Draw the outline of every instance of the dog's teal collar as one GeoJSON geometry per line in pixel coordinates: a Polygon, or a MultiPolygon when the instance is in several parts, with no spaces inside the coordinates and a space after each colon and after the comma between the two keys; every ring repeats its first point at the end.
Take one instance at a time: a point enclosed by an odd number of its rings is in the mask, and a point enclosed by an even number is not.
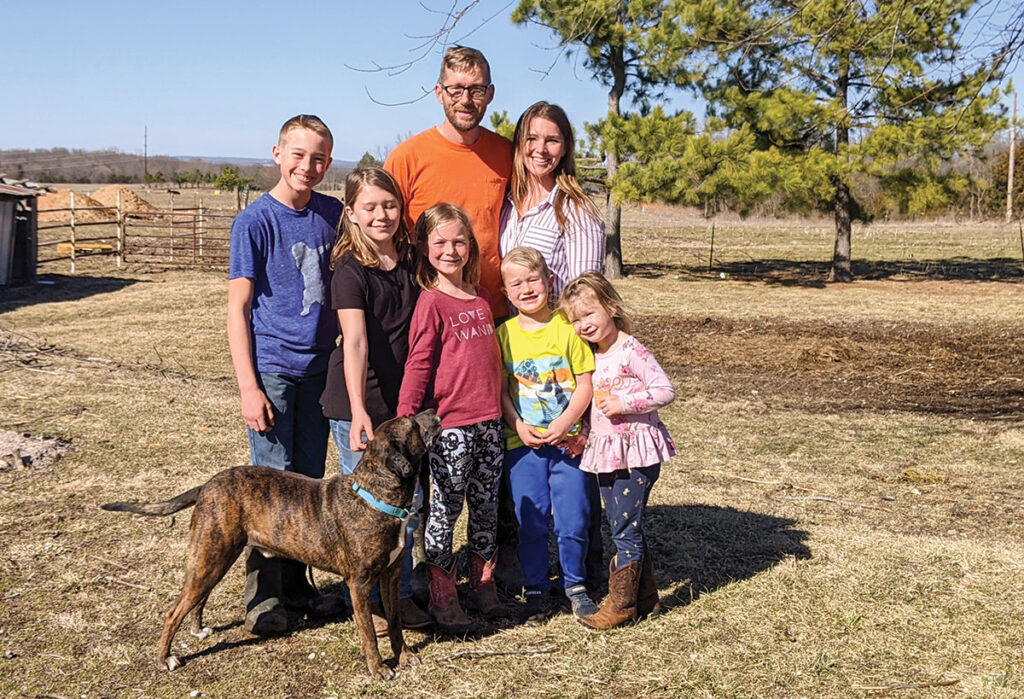
{"type": "Polygon", "coordinates": [[[407,518],[411,514],[409,510],[394,506],[381,501],[374,497],[371,493],[360,486],[357,482],[353,481],[352,488],[360,497],[377,510],[394,517],[401,519],[407,518]]]}

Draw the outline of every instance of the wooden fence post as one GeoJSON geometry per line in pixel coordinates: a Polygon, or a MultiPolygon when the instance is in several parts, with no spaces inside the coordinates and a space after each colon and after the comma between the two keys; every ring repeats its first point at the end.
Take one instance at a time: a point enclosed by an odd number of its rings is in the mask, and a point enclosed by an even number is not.
{"type": "Polygon", "coordinates": [[[175,218],[174,211],[174,196],[175,196],[172,192],[170,195],[170,236],[171,240],[172,262],[173,260],[173,253],[174,229],[175,218]]]}
{"type": "Polygon", "coordinates": [[[124,238],[124,213],[122,209],[121,193],[119,189],[117,192],[117,242],[116,265],[119,270],[122,266],[124,238]]]}
{"type": "Polygon", "coordinates": [[[203,201],[200,197],[198,214],[199,218],[199,228],[198,251],[198,255],[200,259],[203,257],[203,252],[204,243],[203,239],[204,233],[204,214],[203,201]]]}
{"type": "Polygon", "coordinates": [[[75,274],[76,252],[76,232],[75,209],[75,203],[74,192],[70,191],[70,244],[71,248],[70,255],[70,270],[71,274],[75,274]]]}

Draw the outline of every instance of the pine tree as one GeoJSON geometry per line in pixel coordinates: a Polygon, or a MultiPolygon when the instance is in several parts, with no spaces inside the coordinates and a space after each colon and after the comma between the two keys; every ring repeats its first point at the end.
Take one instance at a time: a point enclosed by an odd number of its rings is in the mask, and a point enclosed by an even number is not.
{"type": "Polygon", "coordinates": [[[727,3],[702,0],[677,5],[703,48],[719,62],[711,64],[703,86],[714,111],[732,129],[750,128],[760,150],[779,160],[799,163],[805,191],[819,190],[823,178],[830,183],[825,196],[833,211],[836,231],[830,281],[851,280],[851,221],[855,207],[850,195],[851,176],[858,171],[887,176],[899,162],[913,156],[929,167],[953,156],[959,148],[984,144],[1002,123],[998,88],[990,86],[1000,77],[998,61],[967,68],[963,48],[963,23],[975,0],[879,1],[845,0],[787,1],[733,0],[727,3]]]}

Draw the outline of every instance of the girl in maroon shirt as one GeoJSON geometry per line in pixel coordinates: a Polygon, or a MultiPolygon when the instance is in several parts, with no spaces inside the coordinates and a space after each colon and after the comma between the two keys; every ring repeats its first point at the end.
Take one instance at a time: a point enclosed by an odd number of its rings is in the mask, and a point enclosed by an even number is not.
{"type": "Polygon", "coordinates": [[[476,606],[485,617],[502,615],[493,579],[496,548],[497,496],[502,469],[504,441],[501,419],[501,366],[488,293],[478,285],[480,252],[468,216],[456,205],[441,203],[426,210],[416,223],[414,235],[420,255],[417,266],[417,281],[422,289],[414,311],[409,336],[410,347],[400,394],[398,415],[412,415],[423,408],[435,407],[444,429],[428,457],[432,483],[429,512],[424,535],[430,582],[430,611],[440,629],[457,635],[469,631],[472,625],[460,606],[455,586],[455,557],[453,551],[453,531],[465,500],[468,511],[468,538],[470,582],[476,606]]]}

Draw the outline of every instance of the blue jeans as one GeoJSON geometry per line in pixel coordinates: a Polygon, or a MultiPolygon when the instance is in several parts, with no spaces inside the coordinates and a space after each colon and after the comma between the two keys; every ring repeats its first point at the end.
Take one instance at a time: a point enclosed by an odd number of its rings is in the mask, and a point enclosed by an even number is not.
{"type": "Polygon", "coordinates": [[[580,458],[570,457],[556,447],[544,446],[535,450],[524,446],[506,452],[505,469],[509,479],[509,487],[519,523],[519,555],[527,591],[547,591],[550,587],[548,576],[548,543],[549,521],[553,521],[564,588],[584,583],[586,575],[586,557],[590,516],[590,501],[588,495],[588,481],[594,476],[579,469],[580,458]]]}
{"type": "MultiPolygon", "coordinates": [[[[413,536],[419,524],[419,517],[418,513],[423,501],[423,493],[421,485],[417,482],[412,505],[413,514],[409,519],[406,529],[406,541],[402,566],[400,590],[400,599],[411,598],[413,594],[411,582],[413,568],[412,551],[413,536]]],[[[339,452],[339,469],[342,475],[351,475],[360,461],[364,452],[353,452],[349,447],[349,435],[351,427],[351,421],[336,419],[329,419],[330,431],[339,452]]],[[[371,602],[380,602],[379,588],[375,585],[371,593],[371,602]]],[[[347,587],[344,594],[348,597],[347,587]]]]}
{"type": "Polygon", "coordinates": [[[326,372],[305,377],[296,377],[282,374],[258,373],[259,384],[274,408],[274,426],[266,432],[257,432],[247,427],[252,464],[271,467],[321,479],[324,474],[329,426],[319,403],[326,381],[326,372]]]}

